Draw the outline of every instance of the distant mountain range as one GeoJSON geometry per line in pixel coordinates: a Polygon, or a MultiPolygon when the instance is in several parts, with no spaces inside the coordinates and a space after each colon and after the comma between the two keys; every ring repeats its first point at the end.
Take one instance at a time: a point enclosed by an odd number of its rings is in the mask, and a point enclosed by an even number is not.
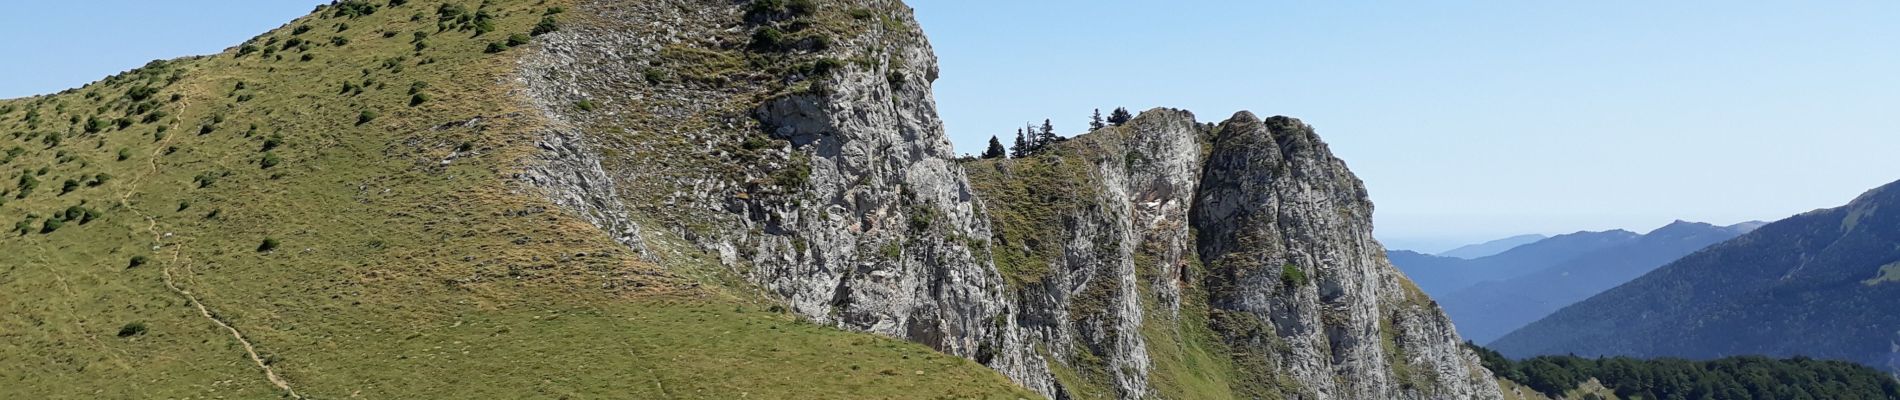
{"type": "Polygon", "coordinates": [[[1424,291],[1435,298],[1442,298],[1482,282],[1508,279],[1536,272],[1583,255],[1634,241],[1642,235],[1624,229],[1598,232],[1579,232],[1555,236],[1513,248],[1498,254],[1469,260],[1455,257],[1437,256],[1402,250],[1388,251],[1388,258],[1412,279],[1424,291]]]}
{"type": "Polygon", "coordinates": [[[1620,355],[1643,357],[1681,357],[1702,359],[1743,354],[1778,356],[1805,355],[1896,369],[1896,344],[1900,337],[1900,209],[1900,181],[1872,190],[1842,207],[1808,212],[1760,227],[1753,232],[1684,257],[1629,282],[1572,305],[1493,342],[1491,347],[1511,357],[1545,354],[1620,355]]]}
{"type": "Polygon", "coordinates": [[[1668,225],[1632,239],[1569,259],[1543,269],[1509,279],[1483,282],[1438,298],[1441,306],[1445,309],[1466,339],[1481,343],[1490,341],[1576,302],[1640,276],[1664,264],[1703,248],[1744,234],[1760,224],[1741,224],[1726,227],[1696,222],[1677,221],[1668,225]]]}
{"type": "Polygon", "coordinates": [[[1465,259],[1475,259],[1498,254],[1523,245],[1546,239],[1549,237],[1541,234],[1526,234],[1499,239],[1477,244],[1467,245],[1435,254],[1442,257],[1451,257],[1465,259]]]}

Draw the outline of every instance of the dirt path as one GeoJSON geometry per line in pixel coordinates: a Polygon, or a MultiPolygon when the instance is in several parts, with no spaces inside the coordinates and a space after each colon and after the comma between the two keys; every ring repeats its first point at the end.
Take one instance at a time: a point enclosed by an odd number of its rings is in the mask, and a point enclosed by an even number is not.
{"type": "MultiPolygon", "coordinates": [[[[254,345],[234,326],[211,312],[195,294],[179,285],[173,275],[173,269],[179,265],[183,243],[179,242],[171,246],[171,257],[161,269],[165,286],[174,293],[186,299],[194,306],[201,316],[228,332],[232,338],[240,344],[247,356],[264,374],[266,379],[270,384],[287,393],[290,398],[302,400],[304,398],[290,386],[289,382],[276,373],[272,367],[258,354],[254,345]]],[[[158,230],[156,218],[130,205],[129,198],[136,193],[141,182],[146,178],[157,173],[160,168],[159,158],[164,154],[164,150],[176,135],[167,135],[165,139],[156,144],[150,158],[150,166],[148,170],[134,177],[128,182],[126,191],[120,196],[119,205],[136,214],[147,222],[147,231],[153,236],[154,250],[164,246],[165,235],[158,230]]],[[[180,102],[174,115],[183,115],[189,104],[188,99],[180,102]]],[[[178,119],[173,119],[170,130],[176,131],[178,119]]]]}

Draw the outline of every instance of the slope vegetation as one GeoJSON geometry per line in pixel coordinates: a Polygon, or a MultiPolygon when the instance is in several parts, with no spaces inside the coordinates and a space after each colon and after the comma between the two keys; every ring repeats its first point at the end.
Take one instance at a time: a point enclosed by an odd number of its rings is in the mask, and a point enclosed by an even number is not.
{"type": "Polygon", "coordinates": [[[0,393],[11,398],[344,398],[513,398],[606,397],[655,398],[1034,397],[989,369],[915,344],[813,325],[714,272],[716,261],[698,254],[652,261],[514,178],[540,162],[535,144],[547,123],[519,93],[515,61],[553,31],[594,18],[584,6],[564,1],[340,1],[220,54],[165,61],[58,94],[0,101],[1,213],[14,228],[1,240],[0,301],[0,393]]]}

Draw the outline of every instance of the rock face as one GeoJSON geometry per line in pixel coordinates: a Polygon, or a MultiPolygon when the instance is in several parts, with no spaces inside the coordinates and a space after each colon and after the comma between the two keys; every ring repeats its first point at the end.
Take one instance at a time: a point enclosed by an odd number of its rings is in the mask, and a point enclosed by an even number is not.
{"type": "Polygon", "coordinates": [[[906,6],[886,1],[824,1],[815,9],[706,0],[582,1],[579,22],[543,37],[520,64],[520,97],[551,122],[538,161],[522,167],[520,178],[680,275],[738,288],[751,287],[818,323],[904,338],[989,365],[1029,388],[1053,397],[1188,398],[1242,395],[1267,398],[1495,398],[1500,395],[1438,310],[1388,265],[1370,234],[1370,205],[1360,184],[1305,126],[1285,117],[1260,121],[1245,112],[1216,130],[1178,109],[1149,111],[1132,122],[1055,145],[1048,154],[1017,160],[957,164],[936,113],[930,85],[937,75],[934,56],[906,6]],[[1283,264],[1310,278],[1287,278],[1283,264]]]}
{"type": "Polygon", "coordinates": [[[1448,319],[1384,259],[1382,248],[1371,237],[1371,204],[1362,185],[1304,123],[1277,116],[1263,121],[1244,111],[1221,125],[1205,170],[1192,220],[1201,236],[1197,247],[1208,269],[1209,305],[1214,309],[1239,314],[1234,319],[1252,318],[1264,324],[1226,332],[1236,347],[1271,355],[1268,364],[1280,366],[1301,383],[1301,391],[1316,398],[1482,398],[1496,395],[1496,386],[1461,347],[1448,319]]]}

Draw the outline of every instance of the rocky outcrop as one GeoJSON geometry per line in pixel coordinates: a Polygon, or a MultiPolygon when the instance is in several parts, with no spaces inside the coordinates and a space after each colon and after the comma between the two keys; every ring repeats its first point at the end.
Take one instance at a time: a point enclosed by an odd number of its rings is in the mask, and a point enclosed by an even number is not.
{"type": "Polygon", "coordinates": [[[705,0],[658,0],[632,2],[582,1],[575,23],[540,38],[521,62],[518,86],[527,103],[550,121],[539,156],[518,177],[681,276],[741,289],[753,289],[818,323],[912,340],[989,365],[1027,387],[1053,397],[1194,398],[1221,393],[1269,398],[1494,398],[1498,390],[1462,349],[1444,316],[1386,263],[1370,232],[1370,204],[1358,182],[1306,127],[1284,117],[1261,121],[1243,113],[1217,129],[1180,110],[1150,110],[1129,123],[1062,142],[1036,157],[957,164],[935,112],[930,83],[937,77],[935,58],[906,6],[884,1],[821,2],[816,11],[705,0]],[[1311,278],[1289,278],[1286,265],[1311,278]]]}
{"type": "Polygon", "coordinates": [[[1283,116],[1261,120],[1243,111],[1221,125],[1202,179],[1192,221],[1200,235],[1198,250],[1208,269],[1209,305],[1215,309],[1240,313],[1239,319],[1254,318],[1261,326],[1224,331],[1236,347],[1267,355],[1267,361],[1300,381],[1299,391],[1314,398],[1482,398],[1496,395],[1497,387],[1460,345],[1448,319],[1386,261],[1381,247],[1372,238],[1372,206],[1362,185],[1304,123],[1283,116]]]}

